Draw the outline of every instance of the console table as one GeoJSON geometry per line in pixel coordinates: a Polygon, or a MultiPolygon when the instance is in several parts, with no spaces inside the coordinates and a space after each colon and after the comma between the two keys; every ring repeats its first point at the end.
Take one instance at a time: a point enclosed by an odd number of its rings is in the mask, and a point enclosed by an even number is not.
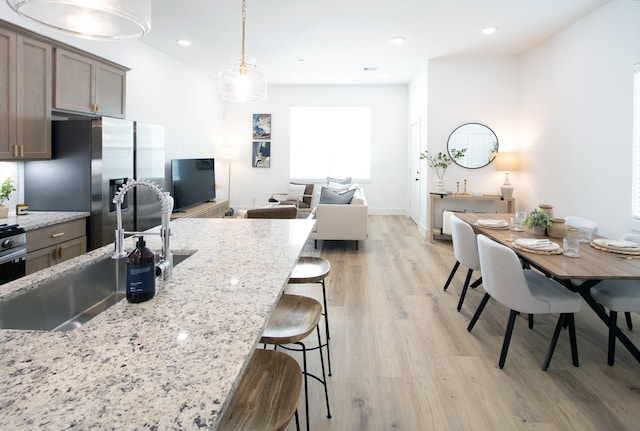
{"type": "Polygon", "coordinates": [[[183,218],[223,218],[226,212],[229,211],[229,199],[220,199],[213,202],[208,202],[196,205],[186,209],[180,212],[176,212],[171,215],[171,220],[183,218]]]}
{"type": "Polygon", "coordinates": [[[503,198],[499,195],[492,195],[486,194],[479,196],[472,195],[440,194],[430,193],[430,218],[429,222],[430,230],[430,240],[439,239],[450,239],[450,235],[444,235],[441,233],[442,223],[442,219],[441,215],[443,210],[452,210],[466,212],[490,212],[511,213],[515,213],[515,198],[503,198]],[[438,207],[438,212],[435,208],[438,207]]]}

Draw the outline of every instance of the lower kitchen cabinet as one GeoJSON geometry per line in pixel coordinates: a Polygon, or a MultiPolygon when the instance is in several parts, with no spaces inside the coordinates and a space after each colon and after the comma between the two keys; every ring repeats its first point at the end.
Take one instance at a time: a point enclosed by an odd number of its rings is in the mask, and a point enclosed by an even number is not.
{"type": "Polygon", "coordinates": [[[85,219],[71,221],[57,224],[33,230],[27,231],[27,250],[26,273],[28,275],[35,272],[49,267],[64,261],[81,255],[86,252],[86,223],[85,219]]]}

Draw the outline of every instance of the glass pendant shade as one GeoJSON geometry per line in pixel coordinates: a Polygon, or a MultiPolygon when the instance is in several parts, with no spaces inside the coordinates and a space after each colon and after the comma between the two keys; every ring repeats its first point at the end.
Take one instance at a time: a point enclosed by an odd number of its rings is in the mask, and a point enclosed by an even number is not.
{"type": "Polygon", "coordinates": [[[232,102],[245,103],[265,101],[267,98],[267,82],[263,74],[257,68],[253,59],[245,58],[243,67],[241,58],[234,58],[231,67],[221,72],[220,71],[218,83],[220,95],[223,100],[232,102]]]}
{"type": "Polygon", "coordinates": [[[6,0],[9,6],[21,16],[60,31],[72,34],[76,36],[91,39],[110,40],[139,38],[149,32],[151,27],[151,0],[6,0]]]}

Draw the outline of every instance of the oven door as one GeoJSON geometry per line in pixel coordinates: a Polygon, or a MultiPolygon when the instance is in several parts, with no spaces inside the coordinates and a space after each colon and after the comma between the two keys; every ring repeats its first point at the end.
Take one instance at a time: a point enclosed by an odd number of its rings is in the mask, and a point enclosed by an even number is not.
{"type": "Polygon", "coordinates": [[[20,278],[26,275],[26,248],[21,248],[7,254],[0,256],[0,285],[20,278]]]}

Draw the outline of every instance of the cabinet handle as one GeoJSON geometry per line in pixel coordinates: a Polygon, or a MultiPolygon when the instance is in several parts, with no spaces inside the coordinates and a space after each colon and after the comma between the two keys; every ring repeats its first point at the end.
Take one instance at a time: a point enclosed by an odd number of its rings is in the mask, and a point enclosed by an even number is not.
{"type": "Polygon", "coordinates": [[[20,145],[19,148],[20,146],[20,157],[23,158],[24,156],[24,145],[20,145]]]}
{"type": "Polygon", "coordinates": [[[54,262],[57,258],[57,249],[54,249],[52,252],[52,260],[54,260],[54,262]]]}
{"type": "Polygon", "coordinates": [[[95,111],[96,113],[100,111],[99,104],[96,104],[95,107],[95,111]]]}
{"type": "Polygon", "coordinates": [[[59,232],[61,233],[58,233],[51,235],[51,238],[57,238],[62,236],[66,233],[63,232],[59,232]]]}
{"type": "Polygon", "coordinates": [[[19,157],[18,146],[19,145],[14,145],[13,152],[14,157],[17,158],[19,157]]]}

